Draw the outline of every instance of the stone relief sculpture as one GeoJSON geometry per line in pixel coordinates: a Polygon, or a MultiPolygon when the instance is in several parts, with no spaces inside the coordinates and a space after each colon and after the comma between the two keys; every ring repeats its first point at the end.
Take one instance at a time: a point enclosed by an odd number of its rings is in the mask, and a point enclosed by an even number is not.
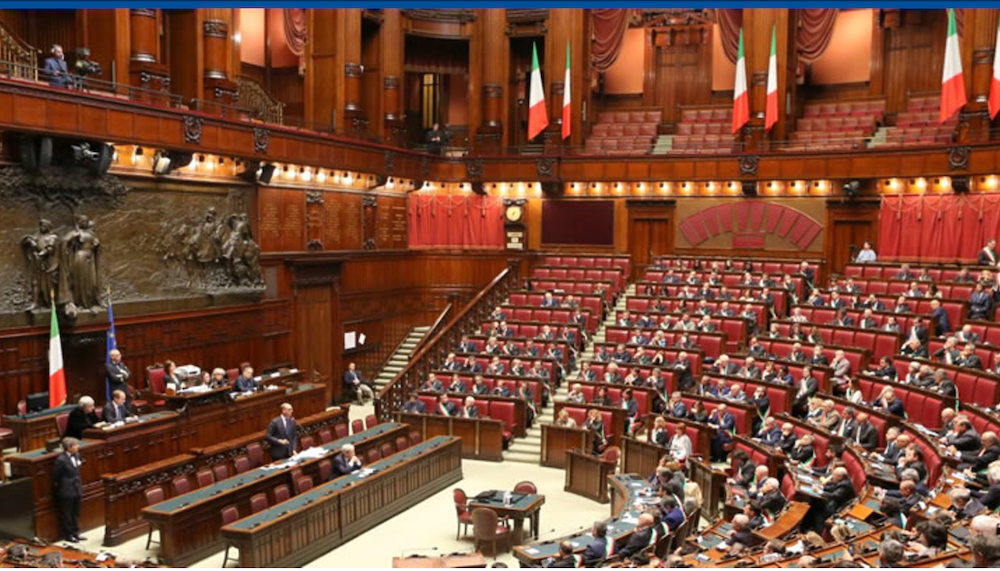
{"type": "Polygon", "coordinates": [[[169,263],[182,264],[193,283],[203,282],[207,286],[222,288],[234,287],[257,288],[262,285],[260,262],[260,248],[253,238],[247,214],[235,212],[221,217],[214,207],[209,207],[202,219],[174,225],[163,225],[164,240],[161,245],[162,260],[169,263]]]}
{"type": "Polygon", "coordinates": [[[60,247],[61,241],[58,235],[54,232],[52,223],[46,219],[40,219],[38,233],[24,237],[21,242],[28,265],[29,280],[31,287],[31,304],[27,311],[50,308],[59,298],[52,298],[59,289],[60,270],[60,247]]]}
{"type": "Polygon", "coordinates": [[[87,216],[79,215],[76,221],[76,227],[63,238],[63,259],[65,265],[68,289],[64,296],[66,300],[66,314],[73,317],[80,308],[96,312],[103,307],[100,289],[99,264],[100,242],[93,230],[93,223],[87,216]]]}

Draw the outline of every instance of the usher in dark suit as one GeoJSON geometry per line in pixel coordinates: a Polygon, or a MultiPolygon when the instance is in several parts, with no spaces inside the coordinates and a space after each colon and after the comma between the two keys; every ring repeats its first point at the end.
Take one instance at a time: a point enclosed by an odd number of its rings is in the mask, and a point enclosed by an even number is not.
{"type": "Polygon", "coordinates": [[[64,539],[71,539],[79,536],[79,519],[82,494],[82,482],[80,472],[81,461],[79,454],[74,455],[64,452],[55,461],[52,475],[59,511],[59,518],[60,536],[64,539]]]}
{"type": "Polygon", "coordinates": [[[267,439],[271,445],[271,456],[273,460],[278,460],[289,458],[293,453],[296,447],[298,435],[298,427],[294,418],[286,418],[280,414],[278,417],[272,420],[268,428],[267,435],[267,439]],[[281,444],[279,440],[288,440],[288,445],[281,444]]]}

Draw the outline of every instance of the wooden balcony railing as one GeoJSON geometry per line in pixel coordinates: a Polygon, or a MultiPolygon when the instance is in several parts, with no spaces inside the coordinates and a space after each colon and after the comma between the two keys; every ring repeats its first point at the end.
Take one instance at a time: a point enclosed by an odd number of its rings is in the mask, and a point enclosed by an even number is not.
{"type": "Polygon", "coordinates": [[[503,270],[471,300],[444,326],[440,325],[447,316],[443,313],[405,367],[378,394],[375,401],[376,414],[381,421],[389,421],[392,417],[392,413],[401,407],[411,392],[417,390],[422,379],[432,370],[444,361],[447,355],[459,341],[462,335],[474,333],[496,305],[500,304],[517,285],[519,260],[511,260],[507,268],[503,270]]]}
{"type": "Polygon", "coordinates": [[[283,113],[284,103],[275,99],[267,92],[265,88],[255,81],[245,76],[239,76],[237,80],[239,97],[239,107],[251,111],[253,118],[268,123],[283,124],[283,113]]]}
{"type": "Polygon", "coordinates": [[[9,63],[6,75],[20,79],[38,81],[38,50],[26,43],[4,26],[0,24],[0,61],[9,63]]]}

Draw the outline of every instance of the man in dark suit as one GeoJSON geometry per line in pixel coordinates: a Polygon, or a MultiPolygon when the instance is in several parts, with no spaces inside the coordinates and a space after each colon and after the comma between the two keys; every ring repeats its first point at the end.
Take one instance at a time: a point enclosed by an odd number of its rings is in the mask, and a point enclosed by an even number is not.
{"type": "Polygon", "coordinates": [[[363,380],[360,374],[357,370],[355,362],[350,362],[347,369],[344,373],[343,382],[345,395],[354,395],[359,404],[364,404],[365,400],[374,400],[375,395],[373,389],[367,384],[363,380]]]}
{"type": "Polygon", "coordinates": [[[559,543],[559,557],[546,567],[553,568],[577,568],[582,566],[583,560],[582,556],[574,554],[574,544],[565,540],[559,543]]]}
{"type": "Polygon", "coordinates": [[[69,414],[66,430],[63,436],[77,439],[81,439],[83,431],[94,426],[100,422],[95,412],[95,404],[93,399],[87,395],[80,398],[77,406],[69,414]]]}
{"type": "Polygon", "coordinates": [[[44,76],[48,79],[50,85],[57,87],[70,87],[72,82],[65,59],[62,47],[58,44],[54,44],[50,50],[51,56],[45,60],[43,72],[44,76]]]}
{"type": "Polygon", "coordinates": [[[248,364],[244,364],[241,373],[234,382],[234,392],[252,392],[258,390],[258,384],[253,375],[254,371],[253,367],[248,364]]]}
{"type": "Polygon", "coordinates": [[[735,419],[729,411],[727,404],[720,404],[709,416],[708,423],[716,427],[716,433],[711,442],[711,460],[720,462],[726,460],[727,453],[725,449],[726,445],[732,442],[732,437],[735,427],[735,419]]]}
{"type": "Polygon", "coordinates": [[[773,518],[779,514],[785,507],[787,500],[784,495],[780,490],[780,484],[776,478],[768,477],[763,483],[760,489],[756,502],[761,512],[766,514],[773,518]]]}
{"type": "Polygon", "coordinates": [[[827,500],[826,509],[827,518],[840,511],[848,502],[854,499],[856,493],[848,472],[846,468],[842,467],[837,467],[833,471],[830,481],[823,488],[822,496],[827,500]]]}
{"type": "Polygon", "coordinates": [[[996,239],[990,239],[982,250],[980,250],[977,256],[977,265],[982,266],[987,266],[996,267],[998,264],[998,256],[996,250],[996,239]]]}
{"type": "Polygon", "coordinates": [[[583,561],[586,566],[595,566],[615,553],[615,541],[611,538],[607,538],[607,527],[604,521],[599,521],[594,524],[591,532],[594,540],[587,545],[583,555],[583,561]]]}
{"type": "Polygon", "coordinates": [[[79,454],[79,443],[77,439],[68,437],[62,440],[63,453],[58,456],[53,466],[52,478],[55,489],[55,494],[59,510],[59,519],[60,537],[66,541],[77,543],[86,539],[79,534],[79,519],[82,496],[82,482],[80,470],[82,460],[79,454]]]}
{"type": "Polygon", "coordinates": [[[941,302],[936,299],[932,299],[930,303],[931,310],[930,317],[935,336],[943,336],[952,330],[949,316],[946,310],[941,306],[941,302]]]}
{"type": "Polygon", "coordinates": [[[916,316],[908,334],[908,339],[917,339],[922,346],[926,346],[929,339],[929,332],[924,320],[923,316],[916,316]]]}
{"type": "Polygon", "coordinates": [[[970,296],[970,300],[969,318],[979,320],[990,319],[992,314],[993,300],[989,293],[984,288],[982,283],[977,283],[974,290],[970,296]]]}
{"type": "Polygon", "coordinates": [[[746,515],[742,513],[735,515],[732,520],[732,531],[728,537],[721,543],[716,546],[718,550],[723,552],[731,550],[736,545],[740,545],[745,549],[751,547],[754,542],[754,537],[750,527],[750,518],[746,515]]]}
{"type": "Polygon", "coordinates": [[[625,545],[619,548],[618,552],[622,560],[630,559],[652,543],[653,527],[655,524],[655,519],[651,513],[642,513],[639,517],[637,526],[625,545]]]}
{"type": "Polygon", "coordinates": [[[418,393],[411,393],[409,399],[403,404],[402,411],[408,413],[414,413],[425,414],[427,413],[426,406],[418,397],[418,393]]]}
{"type": "Polygon", "coordinates": [[[112,400],[104,406],[102,417],[105,422],[109,423],[124,422],[133,416],[127,406],[125,393],[119,390],[115,390],[112,394],[112,400]]]}
{"type": "Polygon", "coordinates": [[[879,436],[877,428],[870,421],[869,415],[864,412],[859,412],[857,416],[857,427],[853,439],[868,452],[874,451],[879,446],[879,436]]]}
{"type": "Polygon", "coordinates": [[[123,391],[126,395],[127,400],[130,400],[128,385],[128,381],[130,377],[130,372],[128,368],[122,361],[122,356],[120,350],[114,349],[109,352],[109,360],[106,364],[106,372],[109,389],[110,391],[119,390],[123,391]]]}
{"type": "Polygon", "coordinates": [[[963,367],[982,370],[984,367],[982,361],[975,350],[975,345],[969,343],[964,346],[960,354],[959,359],[956,364],[963,367]]]}
{"type": "Polygon", "coordinates": [[[962,455],[964,463],[958,467],[968,470],[973,473],[978,473],[986,471],[991,463],[1000,458],[1000,442],[995,432],[988,431],[983,433],[981,440],[982,448],[974,455],[962,455]]]}
{"type": "Polygon", "coordinates": [[[477,406],[476,406],[474,397],[470,396],[467,396],[464,402],[464,405],[461,412],[461,416],[464,418],[479,418],[479,411],[477,406]]]}
{"type": "Polygon", "coordinates": [[[280,460],[288,458],[293,454],[297,444],[298,436],[298,426],[293,416],[293,406],[285,402],[281,407],[281,412],[280,416],[272,420],[267,431],[267,439],[271,445],[271,456],[273,460],[280,460]]]}
{"type": "Polygon", "coordinates": [[[438,401],[435,408],[435,413],[442,416],[456,416],[457,412],[455,405],[449,400],[446,394],[442,394],[438,396],[438,401]]]}
{"type": "Polygon", "coordinates": [[[334,477],[346,475],[358,470],[362,467],[362,461],[355,453],[355,447],[351,444],[344,444],[341,448],[341,452],[334,460],[334,477]]]}

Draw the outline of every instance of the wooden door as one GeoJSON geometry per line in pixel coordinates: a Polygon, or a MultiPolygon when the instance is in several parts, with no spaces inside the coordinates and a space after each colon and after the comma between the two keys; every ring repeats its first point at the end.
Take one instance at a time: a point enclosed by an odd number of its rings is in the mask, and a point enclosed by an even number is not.
{"type": "Polygon", "coordinates": [[[311,378],[313,371],[319,372],[321,378],[327,379],[328,385],[327,395],[329,403],[335,401],[335,396],[339,395],[341,383],[336,382],[334,355],[340,354],[335,349],[336,339],[335,335],[336,301],[335,291],[331,284],[322,284],[313,286],[298,286],[295,292],[295,317],[294,326],[295,362],[297,367],[306,372],[306,378],[311,378]]]}
{"type": "Polygon", "coordinates": [[[648,265],[658,256],[673,253],[674,247],[673,214],[674,207],[672,203],[663,201],[652,202],[648,201],[635,201],[629,203],[628,251],[631,257],[632,278],[637,279],[643,276],[648,265]]]}
{"type": "Polygon", "coordinates": [[[871,220],[834,220],[830,228],[828,237],[829,243],[828,256],[829,270],[834,273],[842,273],[845,267],[862,247],[865,241],[870,241],[874,246],[876,237],[876,224],[871,220]]]}

